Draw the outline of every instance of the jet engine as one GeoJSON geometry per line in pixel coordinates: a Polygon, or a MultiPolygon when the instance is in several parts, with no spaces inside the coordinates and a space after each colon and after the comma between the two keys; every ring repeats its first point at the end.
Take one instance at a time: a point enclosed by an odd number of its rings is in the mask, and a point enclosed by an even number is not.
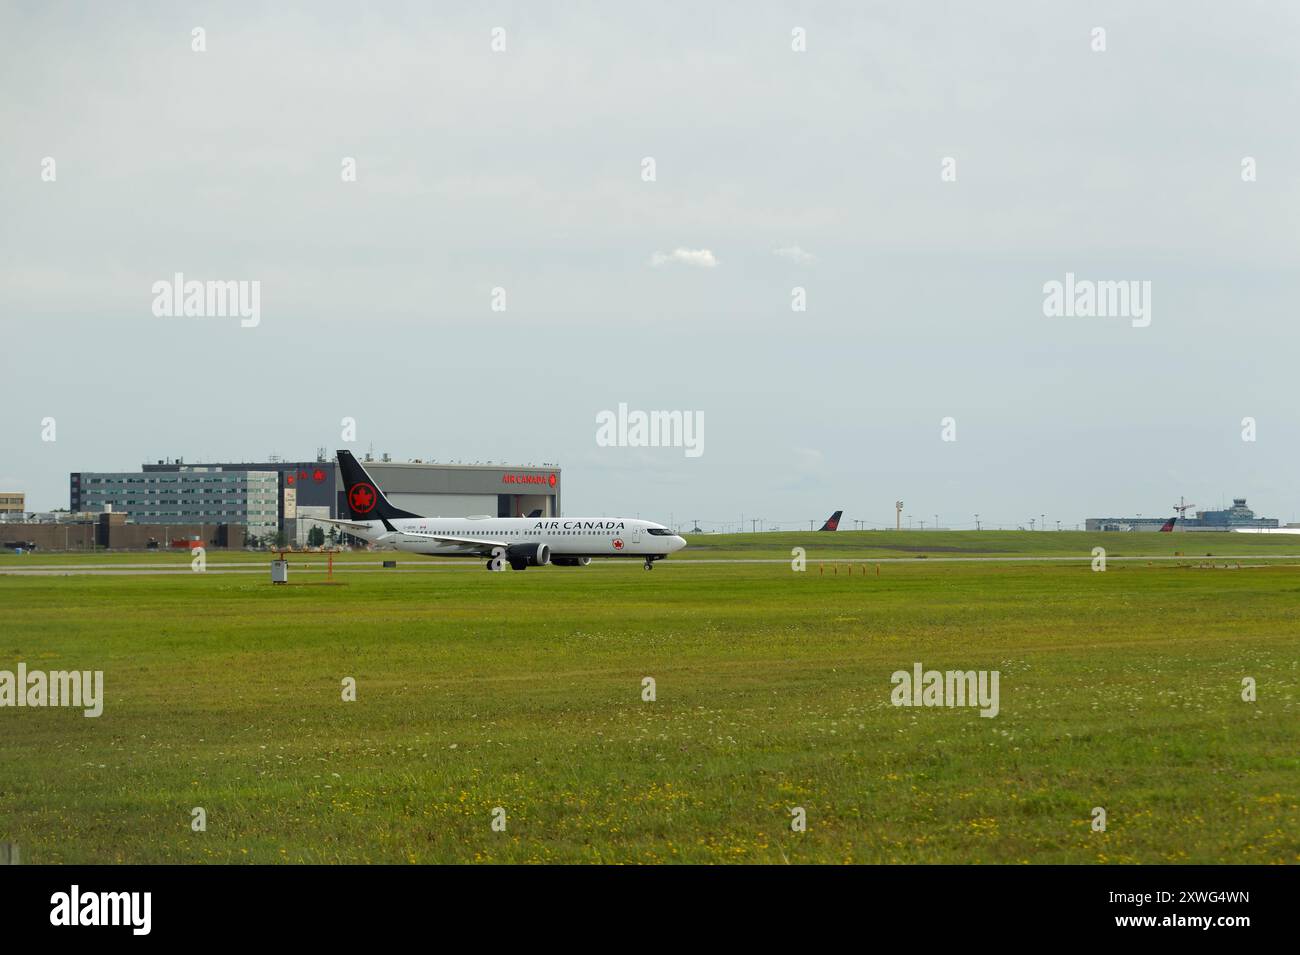
{"type": "Polygon", "coordinates": [[[543,566],[551,562],[549,545],[542,543],[513,544],[506,548],[506,559],[514,569],[522,569],[528,566],[543,566]]]}

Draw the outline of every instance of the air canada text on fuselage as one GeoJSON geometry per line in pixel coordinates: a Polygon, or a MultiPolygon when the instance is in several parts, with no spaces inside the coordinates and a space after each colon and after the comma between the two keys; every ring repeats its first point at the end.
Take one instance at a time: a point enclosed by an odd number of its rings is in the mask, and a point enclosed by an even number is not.
{"type": "Polygon", "coordinates": [[[534,525],[534,530],[556,530],[560,529],[567,530],[622,530],[625,526],[623,521],[566,521],[552,520],[550,521],[537,521],[534,525]]]}

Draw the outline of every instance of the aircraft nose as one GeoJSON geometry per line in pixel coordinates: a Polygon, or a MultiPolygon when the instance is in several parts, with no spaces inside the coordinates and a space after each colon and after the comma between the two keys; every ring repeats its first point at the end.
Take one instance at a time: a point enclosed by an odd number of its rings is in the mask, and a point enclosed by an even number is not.
{"type": "Polygon", "coordinates": [[[673,539],[674,541],[674,551],[680,550],[688,545],[684,538],[679,535],[675,535],[673,539]]]}

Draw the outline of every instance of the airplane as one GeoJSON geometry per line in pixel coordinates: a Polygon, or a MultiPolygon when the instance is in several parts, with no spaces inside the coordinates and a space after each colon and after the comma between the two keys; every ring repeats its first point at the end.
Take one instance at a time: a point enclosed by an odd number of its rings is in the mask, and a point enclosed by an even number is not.
{"type": "Polygon", "coordinates": [[[836,510],[818,531],[836,531],[842,514],[842,510],[836,510]]]}
{"type": "Polygon", "coordinates": [[[643,558],[645,570],[652,570],[654,563],[687,546],[685,540],[660,523],[624,518],[544,518],[539,515],[522,518],[495,518],[485,515],[460,518],[424,517],[391,505],[376,482],[348,450],[338,450],[337,455],[352,520],[320,519],[362,539],[401,551],[428,556],[486,558],[489,571],[503,570],[507,563],[514,571],[549,564],[565,567],[588,566],[594,557],[643,558]]]}

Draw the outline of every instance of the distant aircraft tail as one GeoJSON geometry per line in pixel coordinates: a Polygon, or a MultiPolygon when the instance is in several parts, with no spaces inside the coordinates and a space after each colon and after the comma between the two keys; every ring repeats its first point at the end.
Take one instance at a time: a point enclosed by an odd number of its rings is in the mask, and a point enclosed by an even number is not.
{"type": "Polygon", "coordinates": [[[1167,519],[1164,525],[1160,528],[1160,532],[1172,532],[1177,519],[1176,517],[1167,519]]]}
{"type": "Polygon", "coordinates": [[[836,531],[842,514],[842,510],[836,510],[831,516],[823,525],[819,530],[822,531],[836,531]]]}
{"type": "Polygon", "coordinates": [[[394,518],[417,518],[421,516],[394,506],[389,502],[377,484],[348,450],[338,450],[336,454],[342,475],[348,507],[354,520],[387,521],[394,518]]]}

